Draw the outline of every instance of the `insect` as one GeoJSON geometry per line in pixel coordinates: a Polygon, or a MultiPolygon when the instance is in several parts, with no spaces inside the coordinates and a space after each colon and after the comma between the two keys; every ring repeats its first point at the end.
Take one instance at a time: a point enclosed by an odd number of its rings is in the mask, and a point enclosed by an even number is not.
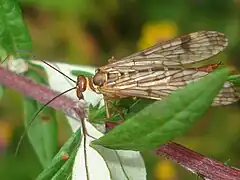
{"type": "MultiPolygon", "coordinates": [[[[79,75],[76,82],[45,61],[43,62],[71,80],[76,83],[76,91],[78,99],[84,99],[83,92],[88,88],[99,94],[103,94],[105,103],[106,113],[106,117],[110,119],[109,103],[113,100],[130,97],[146,98],[148,99],[161,100],[176,90],[192,82],[196,81],[205,76],[218,67],[220,64],[209,64],[204,66],[192,67],[191,66],[197,63],[204,61],[221,52],[227,47],[228,41],[224,34],[214,31],[200,31],[185,35],[175,39],[160,43],[124,58],[117,60],[113,58],[110,59],[108,64],[97,69],[95,75],[91,77],[86,77],[82,75],[79,75]]],[[[216,106],[223,105],[227,105],[239,100],[240,96],[235,90],[232,83],[226,82],[214,101],[212,105],[216,106]]],[[[61,93],[60,95],[52,99],[37,112],[31,122],[32,122],[42,109],[55,99],[65,93],[61,93]]]]}
{"type": "MultiPolygon", "coordinates": [[[[117,60],[113,57],[108,62],[108,64],[97,69],[95,75],[89,78],[82,75],[78,76],[76,87],[77,87],[77,95],[79,99],[83,99],[83,92],[88,88],[99,94],[103,94],[105,103],[107,118],[110,118],[109,105],[110,101],[123,98],[132,97],[144,98],[157,100],[161,100],[176,90],[192,82],[196,81],[205,76],[210,72],[217,68],[219,64],[212,64],[195,68],[189,67],[192,65],[203,61],[216,55],[225,49],[228,44],[228,40],[223,33],[213,31],[199,31],[182,36],[178,38],[157,44],[149,48],[131,55],[127,57],[117,60]]],[[[213,105],[224,105],[232,103],[238,100],[240,97],[236,95],[231,83],[227,82],[214,101],[213,105]]]]}

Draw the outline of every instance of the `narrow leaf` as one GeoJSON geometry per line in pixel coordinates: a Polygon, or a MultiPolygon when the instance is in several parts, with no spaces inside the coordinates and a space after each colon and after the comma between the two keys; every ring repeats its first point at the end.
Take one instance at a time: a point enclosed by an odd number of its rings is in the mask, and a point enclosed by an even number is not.
{"type": "Polygon", "coordinates": [[[93,144],[97,144],[114,149],[125,149],[138,150],[153,149],[166,142],[173,139],[173,138],[182,134],[188,130],[196,121],[209,107],[212,103],[214,98],[218,93],[227,79],[229,74],[228,69],[224,68],[213,72],[206,77],[194,83],[187,85],[186,87],[175,92],[167,98],[161,101],[157,101],[151,104],[139,112],[134,116],[99,139],[92,142],[93,144]]]}
{"type": "Polygon", "coordinates": [[[66,177],[72,176],[71,175],[72,168],[74,161],[74,159],[76,155],[80,142],[81,136],[81,132],[80,127],[69,139],[63,146],[53,159],[50,165],[46,168],[44,170],[37,178],[36,180],[47,180],[52,179],[50,180],[57,179],[67,179],[66,177]],[[69,156],[69,158],[68,159],[64,159],[64,156],[69,156]]]}
{"type": "Polygon", "coordinates": [[[71,73],[71,74],[75,76],[82,75],[89,77],[93,76],[94,74],[91,73],[87,71],[76,70],[72,70],[71,73]]]}
{"type": "Polygon", "coordinates": [[[231,82],[236,86],[240,86],[240,74],[236,74],[238,75],[232,75],[228,77],[228,80],[231,82]]]}

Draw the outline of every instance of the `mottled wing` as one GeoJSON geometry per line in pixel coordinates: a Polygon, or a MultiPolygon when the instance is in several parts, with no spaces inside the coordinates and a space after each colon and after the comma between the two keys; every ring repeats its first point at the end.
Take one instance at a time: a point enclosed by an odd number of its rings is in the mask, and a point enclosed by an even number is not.
{"type": "Polygon", "coordinates": [[[214,31],[199,31],[182,36],[178,38],[157,44],[149,48],[131,55],[122,59],[118,60],[113,60],[108,64],[99,68],[103,72],[113,73],[122,72],[120,73],[128,72],[132,72],[148,68],[159,67],[177,67],[182,66],[193,63],[196,63],[209,58],[217,54],[223,50],[227,45],[228,41],[224,34],[214,31]]]}
{"type": "Polygon", "coordinates": [[[231,104],[240,100],[240,93],[235,90],[232,83],[227,81],[227,83],[226,81],[223,87],[220,91],[218,95],[216,96],[212,105],[214,106],[218,106],[227,105],[231,104]]]}
{"type": "Polygon", "coordinates": [[[167,71],[163,70],[154,71],[150,69],[150,70],[143,71],[124,74],[116,79],[110,77],[103,87],[99,87],[99,91],[107,97],[112,98],[135,97],[153,99],[160,100],[164,97],[168,95],[172,92],[190,83],[198,80],[208,74],[208,72],[200,71],[192,69],[187,70],[179,69],[172,69],[174,70],[168,69],[167,71]]]}

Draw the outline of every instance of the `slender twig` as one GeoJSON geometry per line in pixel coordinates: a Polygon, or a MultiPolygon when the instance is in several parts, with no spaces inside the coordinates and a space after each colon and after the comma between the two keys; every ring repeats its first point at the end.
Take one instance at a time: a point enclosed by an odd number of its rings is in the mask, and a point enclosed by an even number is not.
{"type": "MultiPolygon", "coordinates": [[[[197,174],[206,179],[217,180],[240,180],[240,170],[229,166],[206,157],[182,146],[178,144],[174,143],[169,143],[159,147],[155,152],[158,155],[164,156],[169,159],[179,164],[188,170],[197,174]]],[[[55,91],[50,89],[43,85],[37,84],[30,80],[25,77],[18,75],[0,66],[0,84],[13,89],[40,102],[45,103],[60,93],[55,91]]],[[[77,102],[74,100],[64,95],[63,95],[58,98],[50,103],[49,106],[60,110],[64,112],[68,115],[81,121],[83,121],[85,116],[86,105],[81,101],[77,102]]]]}
{"type": "MultiPolygon", "coordinates": [[[[27,78],[23,76],[19,75],[16,74],[0,66],[0,84],[1,84],[7,87],[15,90],[40,102],[45,104],[46,103],[51,99],[52,99],[57,96],[60,92],[55,91],[43,85],[39,84],[38,84],[27,78]]],[[[83,101],[75,100],[67,96],[63,95],[62,95],[50,103],[49,106],[55,109],[61,110],[69,116],[79,120],[84,118],[85,117],[86,105],[83,101]],[[77,106],[79,110],[77,114],[75,110],[75,109],[77,106]]]]}
{"type": "Polygon", "coordinates": [[[232,167],[220,162],[218,162],[205,156],[195,152],[181,145],[176,143],[170,142],[170,143],[163,145],[160,146],[155,152],[157,155],[164,156],[168,159],[173,161],[177,163],[186,169],[196,174],[205,179],[218,180],[240,180],[240,170],[236,168],[232,167]]]}

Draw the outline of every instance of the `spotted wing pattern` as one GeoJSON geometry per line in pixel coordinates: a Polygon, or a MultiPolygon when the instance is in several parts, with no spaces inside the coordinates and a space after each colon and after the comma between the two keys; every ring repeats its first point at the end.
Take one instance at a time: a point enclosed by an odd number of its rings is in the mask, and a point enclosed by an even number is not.
{"type": "Polygon", "coordinates": [[[100,71],[110,73],[119,73],[132,72],[146,69],[147,68],[181,67],[186,65],[199,62],[209,58],[217,54],[223,50],[228,45],[228,41],[224,34],[214,31],[199,31],[182,36],[178,38],[157,44],[149,48],[131,55],[122,59],[118,60],[112,59],[109,64],[106,65],[99,68],[100,71]]]}

